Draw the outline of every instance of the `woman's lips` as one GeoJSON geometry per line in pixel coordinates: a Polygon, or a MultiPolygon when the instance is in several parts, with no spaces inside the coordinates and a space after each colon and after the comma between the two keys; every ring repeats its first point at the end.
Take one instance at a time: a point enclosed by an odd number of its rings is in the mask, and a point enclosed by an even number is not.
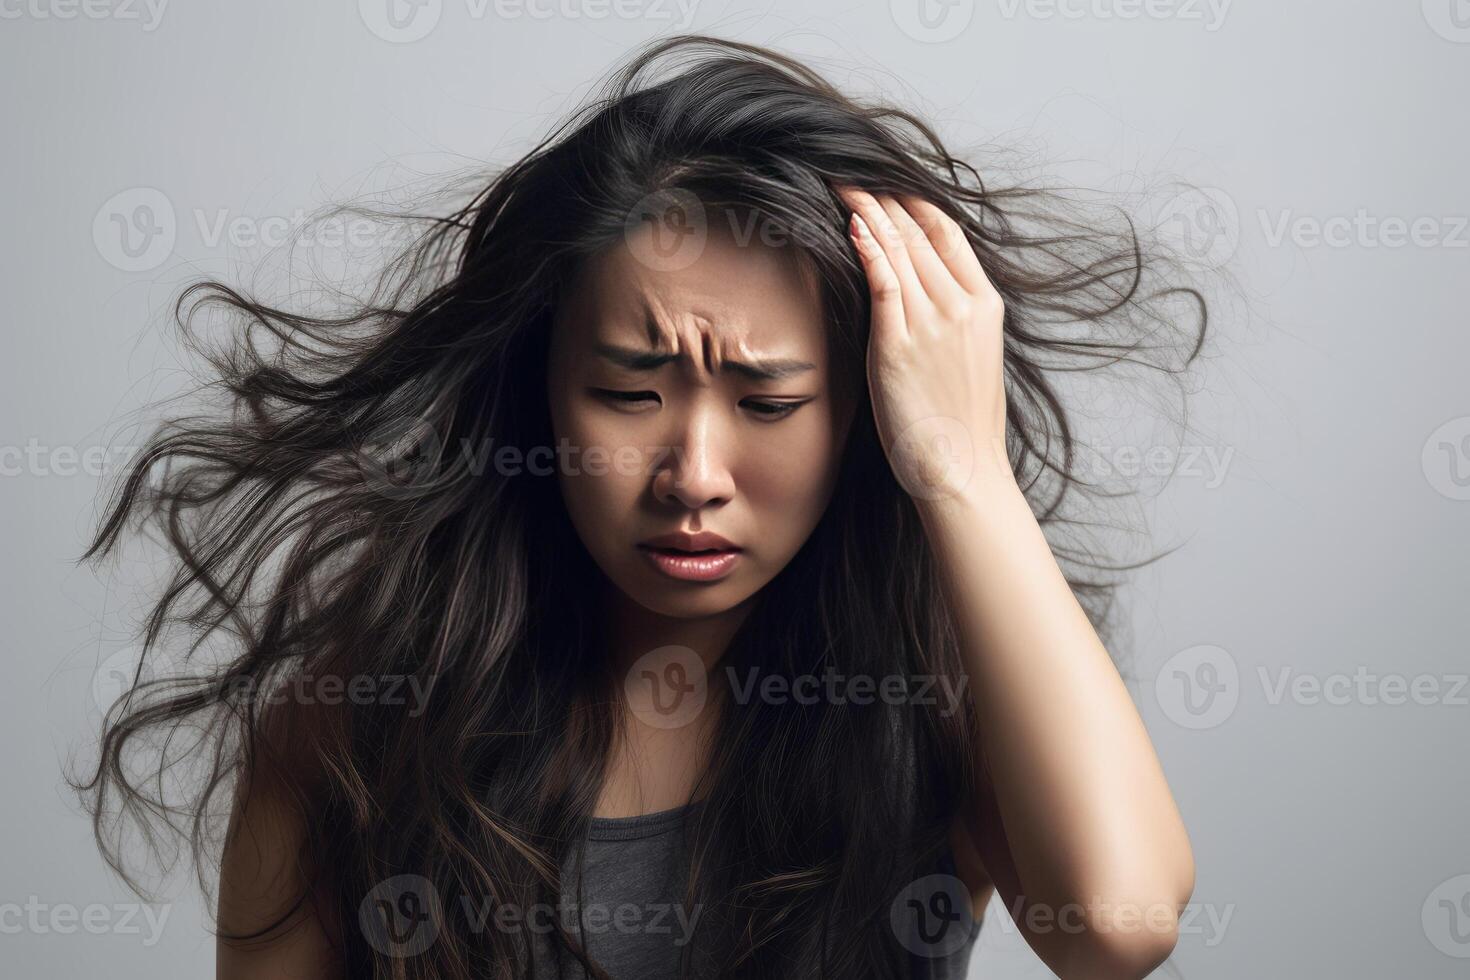
{"type": "Polygon", "coordinates": [[[645,554],[656,569],[669,577],[686,581],[713,581],[725,577],[734,569],[740,558],[740,551],[736,549],[721,549],[695,553],[669,548],[658,548],[639,544],[639,550],[645,554]]]}

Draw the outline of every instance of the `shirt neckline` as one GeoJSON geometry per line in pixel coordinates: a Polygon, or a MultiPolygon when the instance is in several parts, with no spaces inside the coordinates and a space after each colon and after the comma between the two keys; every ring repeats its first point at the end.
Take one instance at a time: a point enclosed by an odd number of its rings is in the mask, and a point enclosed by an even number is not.
{"type": "Polygon", "coordinates": [[[695,801],[678,807],[627,817],[590,817],[587,838],[596,841],[614,841],[640,839],[666,833],[680,825],[687,814],[704,801],[695,801]]]}

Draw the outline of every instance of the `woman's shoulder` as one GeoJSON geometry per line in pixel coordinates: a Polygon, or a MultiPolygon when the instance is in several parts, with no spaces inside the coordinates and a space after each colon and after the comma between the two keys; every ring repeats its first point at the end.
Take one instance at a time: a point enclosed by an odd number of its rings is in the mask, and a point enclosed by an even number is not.
{"type": "Polygon", "coordinates": [[[264,708],[244,747],[234,789],[232,808],[221,854],[217,907],[217,968],[219,978],[271,975],[334,976],[342,972],[335,952],[340,934],[335,924],[335,905],[327,879],[312,872],[314,863],[307,851],[309,822],[323,783],[320,748],[328,718],[298,703],[281,703],[264,708]]]}

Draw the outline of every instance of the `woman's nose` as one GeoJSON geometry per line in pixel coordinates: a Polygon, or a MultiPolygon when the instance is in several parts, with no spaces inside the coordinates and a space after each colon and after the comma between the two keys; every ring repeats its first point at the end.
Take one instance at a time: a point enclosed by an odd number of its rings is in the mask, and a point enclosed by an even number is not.
{"type": "Polygon", "coordinates": [[[727,502],[734,494],[734,482],[729,459],[732,450],[725,423],[712,406],[692,409],[673,431],[665,461],[655,476],[653,490],[659,502],[676,503],[691,509],[727,502]]]}

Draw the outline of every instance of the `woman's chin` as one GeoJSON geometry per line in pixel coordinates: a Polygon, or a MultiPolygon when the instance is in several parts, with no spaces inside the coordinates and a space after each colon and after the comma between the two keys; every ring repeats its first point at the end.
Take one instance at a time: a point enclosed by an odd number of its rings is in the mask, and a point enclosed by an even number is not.
{"type": "Polygon", "coordinates": [[[655,614],[677,619],[697,619],[720,615],[731,611],[751,597],[751,593],[744,582],[728,578],[712,582],[691,582],[671,581],[656,574],[652,576],[639,575],[637,581],[618,586],[625,596],[639,606],[655,614]]]}

